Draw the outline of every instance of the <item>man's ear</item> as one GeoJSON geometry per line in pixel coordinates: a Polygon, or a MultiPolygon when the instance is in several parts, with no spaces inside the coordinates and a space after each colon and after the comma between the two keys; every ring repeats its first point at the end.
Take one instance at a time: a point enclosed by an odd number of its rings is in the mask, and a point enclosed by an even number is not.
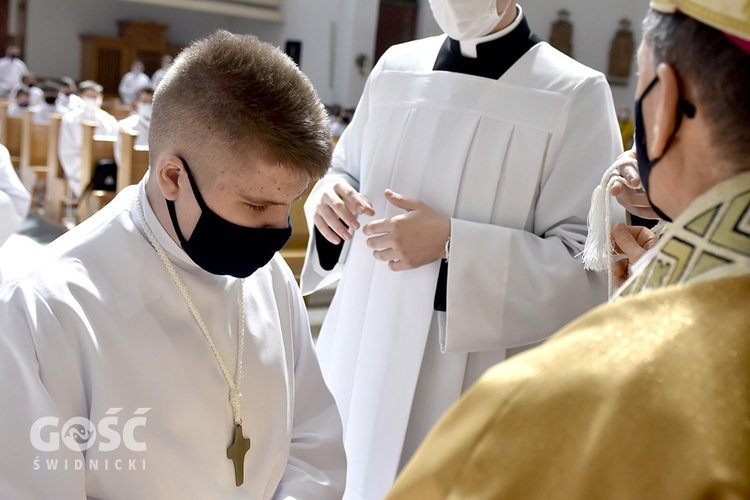
{"type": "Polygon", "coordinates": [[[179,181],[183,166],[178,157],[173,155],[167,155],[160,158],[158,161],[155,172],[158,184],[163,195],[167,199],[173,201],[177,199],[180,189],[180,183],[179,181]]]}
{"type": "Polygon", "coordinates": [[[659,102],[656,109],[654,126],[652,128],[651,138],[649,142],[649,157],[653,158],[657,158],[663,155],[667,147],[668,141],[675,130],[678,113],[678,106],[680,95],[679,83],[676,72],[673,67],[665,63],[660,63],[656,71],[660,82],[655,89],[659,94],[659,102]]]}

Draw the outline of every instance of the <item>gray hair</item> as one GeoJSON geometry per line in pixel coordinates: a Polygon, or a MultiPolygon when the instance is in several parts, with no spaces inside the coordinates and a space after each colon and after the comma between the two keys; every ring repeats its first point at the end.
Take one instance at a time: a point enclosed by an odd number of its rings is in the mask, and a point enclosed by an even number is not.
{"type": "Polygon", "coordinates": [[[655,66],[663,62],[673,67],[681,81],[690,81],[696,88],[698,95],[696,105],[697,113],[702,113],[710,126],[710,138],[723,158],[744,169],[750,168],[747,159],[750,155],[750,57],[719,31],[680,13],[669,15],[651,10],[643,20],[643,39],[652,53],[655,66]]]}

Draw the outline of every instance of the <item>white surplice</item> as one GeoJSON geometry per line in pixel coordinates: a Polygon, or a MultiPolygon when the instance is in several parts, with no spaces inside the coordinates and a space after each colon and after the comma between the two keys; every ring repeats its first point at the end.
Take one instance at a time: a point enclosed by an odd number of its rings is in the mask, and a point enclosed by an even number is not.
{"type": "MultiPolygon", "coordinates": [[[[24,186],[13,167],[10,154],[7,148],[0,144],[0,247],[11,235],[16,232],[27,216],[31,201],[31,195],[24,186]]],[[[4,281],[0,272],[0,284],[4,281]]]]}
{"type": "Polygon", "coordinates": [[[48,259],[28,276],[0,287],[0,381],[0,443],[0,494],[3,498],[110,499],[147,499],[270,498],[329,499],[342,497],[345,465],[340,416],[325,385],[315,355],[304,304],[291,271],[279,255],[245,281],[246,324],[241,388],[243,432],[252,442],[245,461],[243,486],[236,487],[233,464],[226,455],[234,430],[227,383],[208,344],[166,268],[142,230],[134,198],[139,195],[148,224],[174,264],[202,316],[231,375],[236,369],[239,279],[207,273],[195,265],[160,225],[146,199],[143,183],[126,189],[102,210],[50,245],[48,259]],[[61,441],[54,451],[40,451],[35,443],[54,443],[51,433],[74,434],[69,422],[80,422],[83,417],[98,427],[92,446],[85,452],[73,451],[61,441]],[[41,418],[59,419],[38,431],[32,425],[41,418]]]}
{"type": "Polygon", "coordinates": [[[611,93],[604,76],[566,57],[544,42],[533,46],[498,80],[431,69],[445,37],[439,36],[392,47],[373,69],[352,122],[339,140],[331,169],[312,191],[305,208],[310,223],[323,187],[343,179],[370,198],[376,216],[359,218],[361,224],[403,212],[386,203],[383,192],[387,188],[424,202],[451,219],[451,247],[447,283],[447,313],[436,313],[433,305],[440,262],[403,272],[390,272],[387,263],[376,261],[359,230],[331,273],[322,270],[312,237],[302,277],[303,294],[341,279],[316,346],[323,372],[342,413],[348,469],[346,498],[381,499],[402,466],[437,419],[482,372],[507,356],[543,340],[572,319],[606,299],[606,278],[584,271],[579,258],[586,236],[586,220],[591,193],[621,148],[611,93]]]}
{"type": "MultiPolygon", "coordinates": [[[[82,121],[90,121],[96,124],[94,135],[104,137],[111,137],[113,142],[119,132],[119,123],[116,118],[100,108],[93,110],[84,107],[74,109],[63,116],[61,121],[58,148],[59,159],[70,189],[73,195],[78,197],[86,186],[81,186],[81,151],[83,139],[82,121]]],[[[114,145],[113,147],[112,158],[114,158],[114,145]]]]}

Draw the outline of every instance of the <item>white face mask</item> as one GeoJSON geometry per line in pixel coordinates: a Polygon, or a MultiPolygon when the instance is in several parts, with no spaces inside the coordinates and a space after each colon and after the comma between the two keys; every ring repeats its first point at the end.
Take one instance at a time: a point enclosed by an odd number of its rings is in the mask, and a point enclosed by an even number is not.
{"type": "Polygon", "coordinates": [[[142,103],[138,105],[138,112],[139,116],[145,120],[150,120],[152,109],[152,104],[146,103],[142,103]]]}
{"type": "Polygon", "coordinates": [[[502,12],[498,14],[496,0],[429,0],[433,15],[437,23],[444,33],[456,40],[471,40],[489,34],[505,15],[512,2],[511,0],[502,12]]]}
{"type": "Polygon", "coordinates": [[[102,106],[103,99],[101,96],[95,98],[91,97],[82,97],[83,100],[87,109],[92,111],[102,106]]]}

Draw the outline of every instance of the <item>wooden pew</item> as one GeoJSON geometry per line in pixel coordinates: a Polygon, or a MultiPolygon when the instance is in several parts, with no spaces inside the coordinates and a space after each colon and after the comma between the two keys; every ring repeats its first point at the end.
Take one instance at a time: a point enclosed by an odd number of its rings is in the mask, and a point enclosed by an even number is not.
{"type": "Polygon", "coordinates": [[[136,184],[140,181],[149,167],[149,154],[147,146],[135,146],[135,140],[138,134],[132,131],[120,129],[120,162],[118,165],[118,170],[116,186],[116,193],[129,185],[136,184]]]}
{"type": "Polygon", "coordinates": [[[103,101],[101,108],[116,118],[118,121],[130,116],[133,110],[130,106],[124,105],[119,98],[110,98],[103,101]]]}
{"type": "MultiPolygon", "coordinates": [[[[85,189],[89,184],[92,178],[95,165],[99,160],[106,159],[110,159],[114,161],[114,149],[115,137],[99,136],[94,135],[96,123],[88,121],[82,121],[83,130],[81,154],[81,190],[85,189]]],[[[88,198],[87,202],[83,207],[79,205],[77,213],[77,218],[79,222],[87,218],[109,202],[114,196],[113,192],[101,192],[95,191],[88,198]]]]}
{"type": "Polygon", "coordinates": [[[2,130],[0,130],[0,143],[6,146],[9,151],[13,165],[17,170],[20,165],[20,161],[21,143],[23,118],[19,117],[11,117],[7,115],[7,105],[0,108],[1,115],[0,119],[2,130]]]}
{"type": "Polygon", "coordinates": [[[34,123],[34,113],[27,108],[24,112],[22,124],[19,174],[23,183],[32,194],[35,200],[42,194],[48,173],[49,160],[48,155],[49,149],[48,145],[50,132],[48,123],[34,123]]]}
{"type": "Polygon", "coordinates": [[[53,113],[50,118],[47,156],[48,160],[44,204],[44,214],[46,218],[55,223],[60,223],[62,216],[62,211],[63,201],[66,196],[68,191],[67,184],[58,156],[58,146],[61,121],[61,116],[53,113]]]}
{"type": "Polygon", "coordinates": [[[280,253],[292,270],[295,276],[298,280],[301,273],[304,262],[309,236],[306,220],[304,213],[304,204],[311,190],[315,183],[311,182],[306,192],[300,199],[293,203],[291,208],[292,230],[292,235],[289,240],[280,253]]]}
{"type": "Polygon", "coordinates": [[[0,144],[5,145],[6,141],[7,121],[7,113],[10,102],[8,99],[0,98],[0,144]]]}

